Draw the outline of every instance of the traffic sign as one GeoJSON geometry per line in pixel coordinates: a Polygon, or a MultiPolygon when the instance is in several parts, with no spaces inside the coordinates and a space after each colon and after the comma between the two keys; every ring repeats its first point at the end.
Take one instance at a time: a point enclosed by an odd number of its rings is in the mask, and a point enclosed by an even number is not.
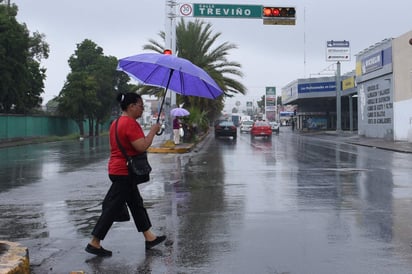
{"type": "Polygon", "coordinates": [[[326,46],[326,61],[350,61],[351,59],[350,49],[350,45],[349,41],[344,40],[342,41],[338,41],[330,40],[332,41],[327,41],[326,46]]]}
{"type": "Polygon", "coordinates": [[[243,5],[221,4],[217,4],[196,3],[192,4],[181,4],[179,8],[179,12],[180,16],[206,17],[234,18],[262,18],[262,5],[243,5]]]}
{"type": "Polygon", "coordinates": [[[179,9],[179,14],[182,16],[193,16],[193,5],[191,4],[184,3],[186,4],[180,4],[179,9]]]}

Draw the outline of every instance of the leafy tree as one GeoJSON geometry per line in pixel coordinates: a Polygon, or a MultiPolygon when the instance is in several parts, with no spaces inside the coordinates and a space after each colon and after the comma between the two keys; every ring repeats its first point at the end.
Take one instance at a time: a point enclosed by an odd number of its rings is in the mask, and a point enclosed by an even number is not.
{"type": "Polygon", "coordinates": [[[85,39],[82,43],[78,44],[75,52],[69,59],[69,64],[71,71],[67,77],[67,80],[58,98],[60,112],[76,121],[79,127],[80,135],[84,135],[83,121],[89,120],[89,136],[98,135],[99,129],[99,124],[109,119],[114,103],[116,85],[120,83],[124,87],[123,81],[119,80],[120,74],[116,71],[117,61],[116,57],[104,56],[102,48],[98,46],[91,40],[85,39]]]}
{"type": "Polygon", "coordinates": [[[18,9],[16,4],[10,5],[0,5],[0,103],[0,112],[9,113],[27,113],[40,106],[42,102],[41,94],[44,92],[44,82],[46,75],[46,69],[42,68],[40,63],[43,58],[48,58],[49,46],[45,41],[45,35],[36,32],[31,36],[25,24],[19,24],[16,20],[18,9]]]}
{"type": "MultiPolygon", "coordinates": [[[[238,93],[243,94],[246,92],[246,88],[238,81],[229,76],[243,77],[243,73],[239,70],[241,67],[240,63],[228,61],[227,57],[230,50],[238,48],[236,45],[226,42],[216,45],[216,41],[221,35],[221,33],[212,34],[211,24],[198,20],[186,24],[182,18],[176,28],[176,46],[179,57],[187,59],[207,72],[224,91],[224,95],[215,100],[198,97],[177,95],[177,104],[184,103],[185,106],[198,108],[201,112],[206,111],[210,120],[214,119],[219,116],[224,106],[224,101],[225,97],[231,97],[238,93]]],[[[148,44],[144,45],[144,49],[162,53],[164,49],[163,45],[155,40],[150,39],[148,44]]],[[[145,87],[139,87],[139,91],[144,94],[154,94],[163,95],[159,88],[145,87]]],[[[160,31],[159,36],[165,41],[165,33],[160,31]]]]}
{"type": "Polygon", "coordinates": [[[207,117],[208,112],[204,111],[201,111],[197,108],[193,106],[189,109],[190,115],[186,117],[183,117],[183,120],[187,127],[187,131],[185,134],[184,138],[189,141],[196,141],[199,133],[203,133],[207,131],[209,127],[209,121],[207,117]]]}
{"type": "Polygon", "coordinates": [[[266,98],[264,94],[261,98],[261,100],[257,101],[257,104],[260,109],[262,109],[263,113],[265,110],[265,102],[266,98]]]}
{"type": "Polygon", "coordinates": [[[277,105],[281,106],[283,104],[282,101],[282,96],[277,96],[277,105]]]}

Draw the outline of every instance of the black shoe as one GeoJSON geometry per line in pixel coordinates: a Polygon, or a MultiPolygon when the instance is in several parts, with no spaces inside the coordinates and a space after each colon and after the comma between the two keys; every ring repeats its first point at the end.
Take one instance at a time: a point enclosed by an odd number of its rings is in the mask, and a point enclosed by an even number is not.
{"type": "Polygon", "coordinates": [[[145,241],[145,246],[146,250],[148,250],[157,245],[166,240],[166,236],[157,236],[155,240],[151,241],[145,241]]]}
{"type": "Polygon", "coordinates": [[[85,249],[86,252],[102,257],[112,256],[112,251],[104,249],[103,247],[97,248],[89,244],[88,244],[86,248],[85,249]]]}

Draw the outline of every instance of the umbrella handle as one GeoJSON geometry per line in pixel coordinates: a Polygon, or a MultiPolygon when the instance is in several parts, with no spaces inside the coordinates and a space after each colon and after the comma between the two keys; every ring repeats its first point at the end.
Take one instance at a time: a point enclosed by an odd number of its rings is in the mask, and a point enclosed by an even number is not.
{"type": "Polygon", "coordinates": [[[165,128],[163,124],[162,125],[160,131],[155,134],[158,136],[159,136],[163,134],[165,128]]]}
{"type": "MultiPolygon", "coordinates": [[[[157,120],[156,124],[157,123],[159,123],[161,111],[162,111],[164,102],[165,100],[165,95],[162,100],[160,108],[159,113],[157,120]]],[[[158,136],[159,136],[163,134],[164,130],[164,125],[162,124],[160,131],[155,134],[158,136]]],[[[167,90],[166,91],[167,93],[167,90]]]]}

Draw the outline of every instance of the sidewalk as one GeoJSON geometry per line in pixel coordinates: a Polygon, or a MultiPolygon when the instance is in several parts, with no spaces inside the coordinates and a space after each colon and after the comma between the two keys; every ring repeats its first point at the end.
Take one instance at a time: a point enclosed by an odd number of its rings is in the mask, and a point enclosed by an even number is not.
{"type": "Polygon", "coordinates": [[[344,131],[339,133],[335,131],[320,131],[318,132],[302,133],[303,135],[308,134],[315,136],[333,136],[337,139],[349,144],[359,145],[364,146],[377,148],[387,150],[404,153],[412,153],[412,143],[405,141],[397,141],[387,140],[380,138],[371,138],[358,135],[357,132],[348,132],[344,131]]]}

